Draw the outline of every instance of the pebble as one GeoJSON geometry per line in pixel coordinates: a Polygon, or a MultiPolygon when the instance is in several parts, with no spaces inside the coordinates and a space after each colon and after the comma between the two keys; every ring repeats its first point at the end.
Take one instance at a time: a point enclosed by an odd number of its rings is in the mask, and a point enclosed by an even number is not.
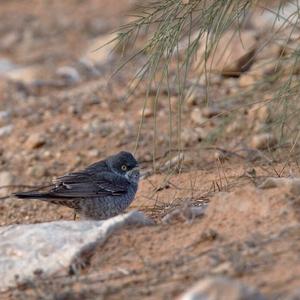
{"type": "Polygon", "coordinates": [[[180,165],[184,160],[184,155],[185,154],[181,153],[168,160],[160,169],[160,171],[163,172],[169,169],[170,168],[180,165]]]}
{"type": "Polygon", "coordinates": [[[2,186],[9,185],[13,183],[14,177],[7,171],[4,171],[0,172],[0,186],[2,186]]]}
{"type": "Polygon", "coordinates": [[[36,165],[28,168],[26,173],[30,176],[32,176],[36,178],[40,178],[44,177],[47,173],[47,169],[44,166],[40,165],[36,165]]]}
{"type": "Polygon", "coordinates": [[[4,122],[8,120],[9,120],[9,119],[11,115],[11,113],[7,111],[0,111],[0,122],[4,122]]]}
{"type": "Polygon", "coordinates": [[[198,125],[205,125],[203,124],[207,121],[207,117],[206,119],[202,114],[201,110],[198,108],[196,108],[192,110],[191,114],[191,118],[194,123],[198,125]]]}
{"type": "Polygon", "coordinates": [[[206,92],[204,87],[200,86],[201,87],[194,87],[189,89],[187,93],[185,100],[188,106],[193,107],[191,106],[195,106],[201,102],[206,96],[206,92]]]}
{"type": "MultiPolygon", "coordinates": [[[[171,96],[170,99],[170,105],[172,112],[176,112],[178,109],[178,104],[179,98],[176,96],[171,96]]],[[[169,110],[169,107],[168,108],[169,110]]]]}
{"type": "Polygon", "coordinates": [[[79,74],[77,70],[75,68],[68,66],[63,66],[65,67],[61,67],[56,70],[56,75],[66,82],[64,83],[70,84],[70,85],[78,83],[81,79],[79,74]]]}
{"type": "Polygon", "coordinates": [[[222,113],[222,110],[216,107],[204,107],[201,111],[202,116],[206,118],[211,118],[218,115],[222,113]]]}
{"type": "Polygon", "coordinates": [[[252,122],[259,121],[263,123],[267,123],[271,121],[271,113],[270,108],[268,105],[264,105],[260,103],[254,104],[248,112],[248,117],[250,122],[252,122]]]}
{"type": "Polygon", "coordinates": [[[190,146],[196,143],[200,142],[207,137],[208,133],[202,128],[199,127],[194,129],[188,128],[184,128],[181,133],[181,140],[184,146],[190,146]]]}
{"type": "Polygon", "coordinates": [[[94,76],[96,77],[101,75],[101,73],[96,67],[94,63],[90,60],[86,58],[83,58],[79,60],[79,65],[82,70],[88,75],[94,76]]]}
{"type": "Polygon", "coordinates": [[[239,120],[234,120],[229,124],[228,125],[226,128],[226,133],[230,134],[231,133],[235,133],[240,132],[246,127],[244,123],[241,119],[237,119],[239,120]]]}
{"type": "Polygon", "coordinates": [[[218,150],[214,152],[214,156],[215,160],[222,162],[223,162],[229,159],[230,156],[228,152],[219,150],[218,150]]]}
{"type": "Polygon", "coordinates": [[[139,112],[139,115],[142,116],[146,117],[147,118],[153,116],[154,112],[153,109],[147,107],[143,110],[142,108],[139,112]]]}
{"type": "Polygon", "coordinates": [[[263,150],[271,148],[275,146],[277,142],[277,140],[275,136],[271,133],[261,133],[263,134],[258,134],[252,137],[251,144],[252,147],[259,150],[263,150]]]}
{"type": "Polygon", "coordinates": [[[162,218],[162,223],[164,224],[168,224],[172,223],[172,221],[177,219],[186,221],[186,223],[192,223],[192,221],[196,218],[201,217],[204,215],[206,207],[204,206],[187,206],[186,204],[186,206],[179,208],[173,210],[167,214],[162,218]]]}
{"type": "Polygon", "coordinates": [[[256,80],[254,76],[250,74],[249,74],[246,73],[241,76],[240,75],[239,82],[239,86],[243,88],[246,87],[253,86],[255,84],[256,80]]]}
{"type": "MultiPolygon", "coordinates": [[[[13,184],[14,180],[14,178],[12,174],[10,172],[6,171],[2,171],[1,173],[0,171],[0,186],[7,186],[13,184]]],[[[9,191],[9,189],[7,188],[1,188],[0,191],[0,196],[6,196],[9,191]]]]}
{"type": "Polygon", "coordinates": [[[83,129],[87,132],[91,133],[92,134],[98,134],[102,137],[105,137],[112,133],[113,129],[113,127],[111,123],[109,122],[97,119],[96,119],[91,122],[85,125],[83,129]]]}
{"type": "Polygon", "coordinates": [[[95,158],[99,158],[101,154],[101,151],[97,149],[92,149],[87,152],[87,153],[89,157],[95,158]]]}
{"type": "Polygon", "coordinates": [[[0,59],[0,75],[2,75],[9,71],[14,69],[18,67],[9,60],[4,58],[5,59],[1,58],[3,59],[0,59]]]}
{"type": "Polygon", "coordinates": [[[41,147],[46,143],[46,139],[45,138],[42,134],[38,133],[34,133],[32,134],[31,134],[27,140],[26,139],[25,146],[26,148],[32,150],[32,149],[36,149],[41,147]]]}
{"type": "Polygon", "coordinates": [[[8,125],[6,126],[0,127],[0,137],[3,137],[9,135],[12,131],[14,126],[12,125],[8,125]]]}

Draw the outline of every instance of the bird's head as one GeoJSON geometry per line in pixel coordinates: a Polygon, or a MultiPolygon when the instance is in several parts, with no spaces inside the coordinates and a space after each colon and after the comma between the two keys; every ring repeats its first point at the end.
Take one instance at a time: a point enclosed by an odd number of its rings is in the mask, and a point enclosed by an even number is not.
{"type": "Polygon", "coordinates": [[[114,173],[121,175],[126,177],[126,179],[133,183],[138,183],[139,181],[140,175],[138,162],[130,152],[121,151],[121,152],[108,158],[108,164],[114,173]]]}

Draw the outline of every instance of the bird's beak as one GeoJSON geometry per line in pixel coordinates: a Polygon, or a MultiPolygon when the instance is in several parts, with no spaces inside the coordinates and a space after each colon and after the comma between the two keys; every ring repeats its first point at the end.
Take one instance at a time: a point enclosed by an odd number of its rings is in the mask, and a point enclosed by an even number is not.
{"type": "Polygon", "coordinates": [[[138,182],[140,177],[140,171],[139,167],[136,167],[132,169],[125,174],[125,175],[127,178],[128,179],[138,182]]]}
{"type": "Polygon", "coordinates": [[[137,166],[138,167],[133,168],[130,172],[139,172],[140,170],[141,169],[137,166]]]}

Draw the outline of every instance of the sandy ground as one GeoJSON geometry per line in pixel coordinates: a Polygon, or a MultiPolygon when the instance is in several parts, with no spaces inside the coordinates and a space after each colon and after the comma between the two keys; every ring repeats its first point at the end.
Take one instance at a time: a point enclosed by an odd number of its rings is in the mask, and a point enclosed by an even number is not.
{"type": "MultiPolygon", "coordinates": [[[[247,285],[255,287],[269,299],[287,299],[300,286],[299,199],[282,187],[264,190],[257,187],[269,176],[300,176],[296,155],[286,160],[275,159],[271,164],[259,151],[260,159],[254,160],[244,156],[233,155],[223,162],[216,160],[214,147],[210,148],[196,137],[190,135],[191,140],[186,142],[185,159],[179,172],[157,172],[142,180],[138,193],[129,210],[138,209],[155,220],[156,224],[148,227],[122,229],[111,237],[104,246],[88,257],[85,267],[76,274],[62,278],[40,279],[28,286],[22,286],[0,295],[0,299],[173,299],[197,281],[208,276],[219,275],[237,279],[247,285]],[[204,215],[195,218],[187,213],[188,207],[206,207],[204,215]],[[179,212],[164,225],[162,219],[176,208],[179,212]]],[[[79,169],[120,150],[134,151],[145,93],[142,86],[134,97],[124,101],[129,70],[121,72],[107,83],[111,69],[110,63],[103,63],[100,53],[98,59],[101,63],[96,74],[79,66],[79,61],[90,53],[90,47],[104,40],[106,35],[125,20],[130,11],[130,1],[118,1],[118,6],[111,1],[31,1],[2,1],[0,5],[0,59],[8,59],[18,67],[0,76],[0,110],[9,112],[9,116],[0,118],[1,126],[13,125],[11,132],[1,135],[0,154],[1,172],[9,172],[9,178],[1,184],[11,186],[0,189],[2,198],[0,204],[0,225],[34,223],[63,219],[71,220],[74,214],[70,209],[32,200],[22,201],[6,195],[18,190],[46,184],[54,178],[69,171],[79,169]],[[80,81],[70,84],[57,75],[58,67],[68,66],[79,69],[80,81]]],[[[164,155],[168,145],[168,101],[162,101],[158,107],[157,122],[159,130],[157,137],[157,158],[157,165],[162,166],[177,152],[164,155]]],[[[144,171],[151,170],[153,147],[153,116],[145,118],[136,154],[144,171]]],[[[229,93],[235,79],[223,79],[212,92],[215,97],[229,93]]],[[[194,107],[183,106],[183,127],[194,129],[189,115],[194,107]]],[[[232,138],[229,134],[215,147],[230,145],[232,138]]],[[[250,133],[244,128],[234,138],[240,141],[250,133]]],[[[212,119],[205,129],[216,125],[216,121],[212,119]]]]}

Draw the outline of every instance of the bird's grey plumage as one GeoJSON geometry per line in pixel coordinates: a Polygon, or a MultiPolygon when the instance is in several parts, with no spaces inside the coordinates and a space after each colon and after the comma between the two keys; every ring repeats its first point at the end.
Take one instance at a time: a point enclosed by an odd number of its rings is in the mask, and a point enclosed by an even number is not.
{"type": "Polygon", "coordinates": [[[19,198],[35,198],[50,202],[54,204],[63,205],[75,209],[83,218],[92,219],[106,219],[119,214],[125,210],[130,205],[134,198],[138,188],[139,176],[138,163],[132,154],[128,152],[123,151],[115,155],[111,156],[104,160],[92,164],[82,171],[70,173],[57,178],[54,184],[50,190],[42,193],[32,192],[22,192],[13,194],[19,198]]]}

